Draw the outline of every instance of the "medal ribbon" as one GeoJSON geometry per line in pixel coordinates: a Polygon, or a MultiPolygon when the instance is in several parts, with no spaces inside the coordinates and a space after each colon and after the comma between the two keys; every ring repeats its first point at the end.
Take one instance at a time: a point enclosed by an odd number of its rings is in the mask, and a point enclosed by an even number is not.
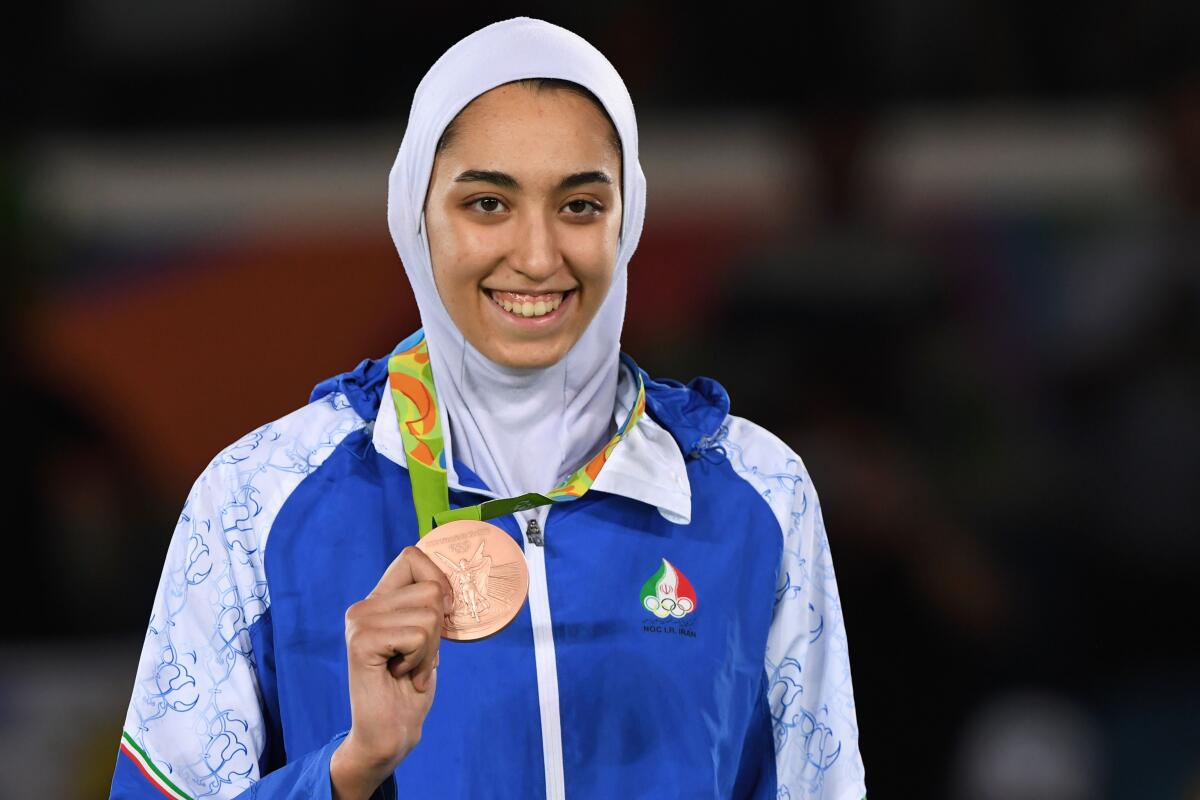
{"type": "Polygon", "coordinates": [[[551,503],[577,500],[590,488],[616,446],[641,417],[645,408],[645,390],[640,371],[626,353],[619,356],[630,368],[638,383],[637,397],[621,428],[607,444],[579,470],[545,494],[529,493],[510,498],[492,499],[480,504],[449,510],[448,485],[443,436],[426,339],[422,333],[418,342],[406,351],[393,354],[388,361],[389,384],[404,445],[418,523],[419,536],[423,537],[437,525],[456,520],[486,520],[551,503]]]}

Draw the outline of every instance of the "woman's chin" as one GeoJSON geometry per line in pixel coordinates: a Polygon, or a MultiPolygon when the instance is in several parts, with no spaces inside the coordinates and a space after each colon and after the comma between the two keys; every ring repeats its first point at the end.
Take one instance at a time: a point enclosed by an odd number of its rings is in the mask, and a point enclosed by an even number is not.
{"type": "Polygon", "coordinates": [[[556,336],[544,341],[515,340],[502,337],[491,337],[482,347],[476,346],[479,351],[495,363],[511,368],[528,369],[536,369],[550,367],[558,363],[569,349],[571,344],[561,341],[563,336],[556,336]]]}

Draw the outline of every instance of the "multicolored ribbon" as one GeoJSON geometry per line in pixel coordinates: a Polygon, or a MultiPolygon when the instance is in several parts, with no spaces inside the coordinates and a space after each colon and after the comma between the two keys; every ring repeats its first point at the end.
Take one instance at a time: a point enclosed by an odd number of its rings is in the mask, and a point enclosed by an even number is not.
{"type": "Polygon", "coordinates": [[[641,417],[645,409],[645,390],[640,371],[629,356],[621,352],[620,359],[629,366],[638,383],[637,397],[622,426],[604,448],[572,475],[545,494],[529,493],[515,497],[489,500],[483,503],[456,509],[449,509],[448,482],[442,429],[438,415],[437,399],[426,341],[422,331],[418,331],[419,339],[407,350],[393,354],[388,361],[389,384],[405,449],[418,523],[419,536],[423,537],[437,525],[460,519],[486,520],[554,502],[578,500],[591,487],[616,446],[641,417]]]}

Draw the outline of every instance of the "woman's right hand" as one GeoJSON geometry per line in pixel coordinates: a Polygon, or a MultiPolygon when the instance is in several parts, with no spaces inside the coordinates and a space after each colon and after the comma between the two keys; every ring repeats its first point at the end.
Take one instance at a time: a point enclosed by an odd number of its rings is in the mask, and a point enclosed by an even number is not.
{"type": "Polygon", "coordinates": [[[330,777],[334,800],[368,799],[420,740],[422,725],[434,698],[441,631],[445,610],[451,607],[453,594],[445,575],[419,547],[408,546],[394,559],[368,597],[351,605],[344,615],[352,728],[330,759],[330,777]]]}

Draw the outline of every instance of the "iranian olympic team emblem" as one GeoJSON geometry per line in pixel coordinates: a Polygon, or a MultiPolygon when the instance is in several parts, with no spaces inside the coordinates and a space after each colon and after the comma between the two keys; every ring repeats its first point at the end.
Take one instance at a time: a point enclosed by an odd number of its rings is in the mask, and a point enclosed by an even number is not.
{"type": "Polygon", "coordinates": [[[643,607],[662,620],[668,617],[681,618],[695,610],[697,600],[695,590],[684,574],[663,557],[660,569],[646,581],[641,590],[641,600],[643,607]]]}

